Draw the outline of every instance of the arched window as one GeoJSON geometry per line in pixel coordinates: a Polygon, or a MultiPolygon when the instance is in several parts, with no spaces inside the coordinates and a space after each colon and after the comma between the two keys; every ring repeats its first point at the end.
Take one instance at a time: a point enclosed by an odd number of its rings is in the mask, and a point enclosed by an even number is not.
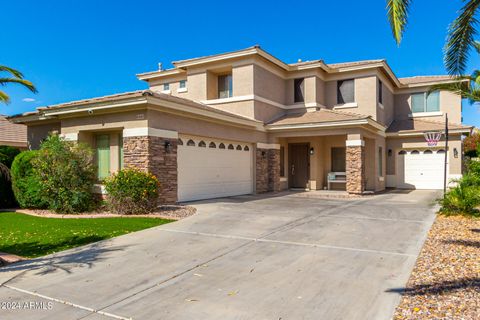
{"type": "Polygon", "coordinates": [[[417,154],[421,153],[417,150],[414,150],[409,153],[411,154],[417,154]]]}
{"type": "Polygon", "coordinates": [[[206,146],[206,144],[203,140],[199,142],[198,146],[201,147],[205,148],[206,146]]]}
{"type": "Polygon", "coordinates": [[[195,146],[195,142],[194,141],[190,139],[189,141],[188,139],[187,146],[195,146]]]}
{"type": "Polygon", "coordinates": [[[237,145],[236,150],[240,150],[241,152],[242,148],[241,145],[237,145]]]}
{"type": "Polygon", "coordinates": [[[247,146],[245,146],[243,150],[245,151],[249,151],[249,147],[247,146]]]}
{"type": "Polygon", "coordinates": [[[437,151],[437,154],[444,154],[445,152],[445,150],[443,149],[441,149],[437,151]]]}
{"type": "Polygon", "coordinates": [[[431,154],[434,153],[430,150],[426,150],[422,153],[427,154],[431,154]]]}
{"type": "Polygon", "coordinates": [[[404,151],[406,150],[402,150],[398,152],[398,155],[404,155],[408,152],[404,151]]]}
{"type": "Polygon", "coordinates": [[[178,139],[178,145],[183,145],[183,143],[182,139],[178,139]]]}
{"type": "Polygon", "coordinates": [[[216,144],[214,142],[210,142],[209,147],[210,148],[216,148],[216,144]]]}
{"type": "Polygon", "coordinates": [[[219,145],[219,149],[225,149],[225,144],[224,143],[220,143],[219,145]]]}
{"type": "Polygon", "coordinates": [[[231,144],[229,144],[228,147],[229,150],[234,150],[234,146],[231,144]]]}

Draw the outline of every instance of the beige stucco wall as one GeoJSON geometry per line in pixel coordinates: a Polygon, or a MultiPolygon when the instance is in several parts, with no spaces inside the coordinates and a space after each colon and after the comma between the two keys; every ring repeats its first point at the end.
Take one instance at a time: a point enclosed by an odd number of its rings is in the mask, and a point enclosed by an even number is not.
{"type": "Polygon", "coordinates": [[[60,123],[54,122],[50,122],[45,124],[36,124],[28,125],[27,130],[27,137],[28,145],[30,149],[38,149],[42,141],[47,137],[50,132],[55,131],[60,133],[61,129],[60,123]]]}
{"type": "MultiPolygon", "coordinates": [[[[448,112],[449,122],[454,123],[461,124],[461,97],[453,93],[442,91],[440,93],[440,98],[439,102],[440,106],[440,110],[444,113],[448,112]]],[[[395,119],[408,119],[411,112],[411,94],[415,92],[424,92],[427,90],[425,89],[421,89],[405,93],[395,94],[395,119]]],[[[444,121],[444,115],[440,116],[426,117],[424,119],[431,121],[444,121]]]]}
{"type": "Polygon", "coordinates": [[[96,114],[73,118],[61,119],[61,134],[76,133],[83,131],[108,131],[114,129],[147,127],[147,118],[146,109],[142,110],[103,114],[96,114]]]}
{"type": "MultiPolygon", "coordinates": [[[[424,137],[412,137],[408,138],[405,137],[401,138],[387,138],[387,152],[392,149],[392,155],[387,157],[387,175],[396,175],[396,156],[400,150],[405,149],[431,150],[444,149],[445,141],[443,136],[436,148],[428,147],[424,137]]],[[[461,135],[449,135],[449,174],[454,175],[458,175],[462,173],[462,144],[461,135]],[[453,150],[455,147],[459,152],[458,158],[454,158],[453,150]]]]}

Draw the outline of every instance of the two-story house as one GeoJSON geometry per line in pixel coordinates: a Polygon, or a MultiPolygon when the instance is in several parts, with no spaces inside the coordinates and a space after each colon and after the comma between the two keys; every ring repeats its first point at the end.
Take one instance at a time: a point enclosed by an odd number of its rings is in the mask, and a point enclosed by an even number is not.
{"type": "Polygon", "coordinates": [[[174,68],[139,74],[138,78],[148,83],[150,89],[42,107],[33,112],[10,117],[10,121],[27,125],[29,146],[36,148],[49,131],[57,131],[67,139],[86,142],[96,149],[99,180],[122,167],[133,166],[148,170],[157,175],[161,183],[161,199],[166,202],[185,201],[296,188],[313,190],[342,189],[353,194],[361,194],[365,191],[381,191],[388,187],[430,189],[442,189],[444,153],[448,153],[448,174],[451,179],[462,174],[462,134],[470,132],[472,128],[461,124],[461,97],[446,91],[427,93],[430,85],[452,81],[448,76],[397,78],[385,60],[375,60],[329,64],[319,60],[287,64],[256,46],[244,50],[173,62],[174,68]],[[444,137],[435,147],[428,147],[423,132],[444,131],[444,115],[449,115],[450,146],[445,150],[444,137]]]}

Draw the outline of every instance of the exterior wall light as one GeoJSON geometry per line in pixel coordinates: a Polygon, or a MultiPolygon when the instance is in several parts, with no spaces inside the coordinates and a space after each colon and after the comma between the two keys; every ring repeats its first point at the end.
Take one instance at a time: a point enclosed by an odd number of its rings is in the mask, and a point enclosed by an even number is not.
{"type": "Polygon", "coordinates": [[[392,149],[388,149],[388,156],[391,157],[392,155],[392,149]]]}
{"type": "Polygon", "coordinates": [[[458,150],[456,149],[458,148],[454,148],[453,153],[454,151],[454,157],[457,158],[458,158],[459,154],[458,150]]]}
{"type": "Polygon", "coordinates": [[[170,153],[172,148],[171,142],[169,141],[165,141],[164,145],[165,151],[166,153],[170,153]]]}
{"type": "Polygon", "coordinates": [[[312,147],[309,149],[309,153],[310,155],[314,155],[314,148],[312,147]]]}

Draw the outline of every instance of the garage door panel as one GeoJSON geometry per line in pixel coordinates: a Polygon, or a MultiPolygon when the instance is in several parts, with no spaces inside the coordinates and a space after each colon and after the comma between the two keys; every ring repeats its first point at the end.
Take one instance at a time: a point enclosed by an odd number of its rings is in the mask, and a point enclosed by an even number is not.
{"type": "Polygon", "coordinates": [[[435,153],[425,154],[421,153],[417,154],[406,153],[408,154],[398,156],[397,159],[398,176],[397,185],[399,188],[416,189],[443,189],[443,179],[444,155],[435,153]]]}
{"type": "MultiPolygon", "coordinates": [[[[247,151],[243,150],[246,144],[242,144],[242,150],[220,149],[218,147],[221,142],[215,141],[217,148],[206,148],[195,146],[190,146],[182,145],[178,146],[178,195],[179,201],[188,201],[220,197],[248,194],[253,192],[252,147],[248,144],[249,150],[247,151]]],[[[226,146],[230,143],[223,142],[226,146]]]]}

